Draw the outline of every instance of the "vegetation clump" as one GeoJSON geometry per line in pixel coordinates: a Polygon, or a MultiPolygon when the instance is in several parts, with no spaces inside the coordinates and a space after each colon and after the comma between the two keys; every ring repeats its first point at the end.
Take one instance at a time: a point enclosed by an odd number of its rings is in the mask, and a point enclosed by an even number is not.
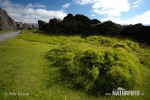
{"type": "Polygon", "coordinates": [[[135,85],[139,83],[138,81],[139,71],[139,62],[137,58],[133,55],[129,53],[123,48],[112,48],[101,50],[95,49],[95,48],[83,51],[78,51],[80,52],[76,53],[73,51],[69,51],[65,49],[59,49],[54,49],[48,52],[46,56],[49,60],[54,62],[53,65],[58,67],[59,66],[62,79],[66,81],[71,82],[76,88],[81,89],[90,94],[97,95],[101,95],[105,93],[110,92],[114,89],[121,87],[128,89],[133,89],[135,85]]]}

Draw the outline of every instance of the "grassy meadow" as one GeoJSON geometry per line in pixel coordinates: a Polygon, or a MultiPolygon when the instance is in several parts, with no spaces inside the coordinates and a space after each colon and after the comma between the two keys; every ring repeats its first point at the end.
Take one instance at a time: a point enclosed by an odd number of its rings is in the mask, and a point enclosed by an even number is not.
{"type": "MultiPolygon", "coordinates": [[[[111,38],[107,37],[99,36],[92,36],[86,37],[76,36],[50,35],[44,34],[40,31],[22,31],[18,36],[12,39],[9,39],[1,43],[0,44],[0,96],[1,100],[149,100],[150,98],[150,62],[150,51],[149,47],[141,47],[136,43],[132,41],[124,39],[111,38]],[[94,88],[93,81],[99,81],[98,76],[99,74],[103,79],[108,78],[111,82],[115,76],[118,80],[121,78],[117,75],[122,75],[123,79],[118,81],[114,81],[120,83],[122,87],[125,86],[129,91],[131,86],[133,90],[139,90],[145,94],[138,96],[115,96],[93,95],[94,91],[99,89],[94,88]],[[86,70],[84,65],[84,58],[88,57],[86,56],[94,54],[97,58],[91,63],[95,66],[90,70],[91,71],[87,70],[84,75],[82,70],[86,70]],[[111,64],[115,67],[111,67],[110,70],[106,71],[107,77],[103,77],[103,74],[97,70],[97,64],[104,64],[104,66],[111,65],[111,64]],[[76,88],[73,84],[82,86],[80,88],[76,88]],[[90,80],[84,83],[84,78],[88,80],[90,80]],[[100,58],[100,60],[104,62],[98,62],[100,58]],[[83,69],[79,69],[81,65],[83,69]],[[73,74],[73,77],[68,76],[73,74]],[[106,58],[103,58],[106,54],[106,58]],[[116,71],[119,74],[115,74],[116,71]],[[89,74],[89,77],[85,76],[89,74]],[[115,70],[112,68],[116,68],[115,70]],[[117,67],[122,66],[124,67],[117,67]]],[[[104,85],[105,81],[101,86],[109,88],[109,84],[104,85]]],[[[85,63],[88,67],[89,63],[86,60],[85,63]]],[[[111,86],[115,86],[111,83],[110,81],[111,86]]]]}

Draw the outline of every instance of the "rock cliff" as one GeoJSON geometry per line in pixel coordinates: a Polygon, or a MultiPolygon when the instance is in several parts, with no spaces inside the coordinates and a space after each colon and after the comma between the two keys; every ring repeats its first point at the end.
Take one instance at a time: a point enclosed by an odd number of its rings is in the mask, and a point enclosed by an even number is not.
{"type": "Polygon", "coordinates": [[[6,11],[1,8],[0,9],[0,30],[15,30],[16,28],[16,24],[14,20],[10,17],[6,11]]]}

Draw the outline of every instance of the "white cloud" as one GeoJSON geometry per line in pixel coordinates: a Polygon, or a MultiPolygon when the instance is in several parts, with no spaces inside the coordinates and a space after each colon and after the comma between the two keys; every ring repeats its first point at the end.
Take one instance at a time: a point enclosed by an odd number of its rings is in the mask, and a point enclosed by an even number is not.
{"type": "Polygon", "coordinates": [[[119,16],[120,16],[122,12],[126,12],[130,9],[130,5],[128,1],[129,0],[73,0],[78,4],[83,5],[92,4],[92,11],[98,14],[103,15],[107,15],[108,17],[119,16]]]}
{"type": "Polygon", "coordinates": [[[107,0],[97,0],[99,1],[95,2],[93,6],[91,7],[93,7],[93,11],[98,14],[103,14],[109,16],[109,17],[114,16],[120,16],[122,12],[127,12],[130,8],[130,3],[129,5],[128,0],[111,0],[113,1],[107,0]]]}
{"type": "Polygon", "coordinates": [[[91,4],[96,2],[97,1],[99,0],[74,0],[77,4],[82,5],[91,4]]]}
{"type": "Polygon", "coordinates": [[[142,2],[143,4],[143,0],[135,0],[137,1],[133,2],[133,6],[134,8],[138,7],[142,2]]]}
{"type": "Polygon", "coordinates": [[[143,13],[144,14],[139,14],[134,17],[135,18],[129,19],[127,21],[132,23],[133,24],[139,23],[146,24],[144,25],[150,24],[150,10],[143,13]]]}
{"type": "Polygon", "coordinates": [[[67,8],[72,4],[69,3],[67,3],[63,5],[62,8],[67,8]]]}
{"type": "Polygon", "coordinates": [[[50,19],[55,17],[61,19],[62,19],[67,15],[64,10],[56,10],[58,11],[52,10],[48,10],[44,9],[47,8],[43,5],[39,4],[31,4],[31,3],[27,5],[24,6],[20,4],[16,4],[11,2],[8,0],[0,0],[0,6],[7,11],[10,16],[16,21],[20,21],[26,23],[36,23],[39,21],[37,20],[42,20],[48,22],[49,20],[50,19]]]}
{"type": "Polygon", "coordinates": [[[110,20],[119,24],[134,24],[141,23],[145,25],[146,25],[150,24],[150,10],[145,12],[141,14],[136,15],[135,17],[124,20],[120,18],[120,16],[122,12],[126,12],[130,10],[131,7],[137,7],[144,2],[142,1],[144,0],[133,0],[136,1],[131,4],[133,5],[130,5],[129,0],[74,0],[77,4],[81,5],[85,5],[90,4],[92,5],[92,11],[96,13],[97,14],[102,15],[105,17],[100,19],[102,21],[106,21],[110,20]]]}
{"type": "Polygon", "coordinates": [[[93,14],[91,16],[93,17],[97,15],[93,14]]]}
{"type": "Polygon", "coordinates": [[[29,3],[27,6],[27,7],[32,8],[46,8],[46,6],[40,4],[36,4],[35,2],[35,4],[29,3]]]}
{"type": "Polygon", "coordinates": [[[134,24],[141,23],[145,25],[149,25],[150,23],[150,10],[148,11],[144,12],[146,13],[139,14],[132,18],[125,20],[123,20],[118,17],[110,17],[99,19],[102,21],[112,20],[114,22],[121,24],[134,24]]]}

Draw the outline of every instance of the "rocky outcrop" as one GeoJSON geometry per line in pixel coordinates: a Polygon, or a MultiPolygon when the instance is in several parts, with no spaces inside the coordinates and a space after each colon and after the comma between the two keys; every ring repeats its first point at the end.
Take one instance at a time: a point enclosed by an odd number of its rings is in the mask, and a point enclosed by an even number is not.
{"type": "Polygon", "coordinates": [[[16,22],[17,29],[23,29],[23,23],[21,22],[16,22]]]}
{"type": "Polygon", "coordinates": [[[39,30],[46,30],[46,22],[42,21],[43,20],[38,20],[39,30]]]}
{"type": "Polygon", "coordinates": [[[16,22],[17,29],[22,29],[23,27],[23,23],[21,22],[16,22]]]}
{"type": "Polygon", "coordinates": [[[39,20],[38,22],[39,26],[39,30],[44,30],[48,33],[60,34],[64,34],[68,35],[77,34],[88,35],[92,33],[93,31],[93,24],[96,24],[94,25],[101,23],[100,21],[96,20],[97,19],[92,20],[85,16],[80,14],[78,14],[74,16],[72,14],[68,14],[66,17],[65,16],[63,20],[61,20],[56,18],[52,19],[50,19],[49,23],[45,23],[44,21],[39,20]]]}
{"type": "Polygon", "coordinates": [[[49,23],[45,24],[46,32],[57,33],[55,34],[62,32],[61,28],[62,30],[61,25],[62,20],[55,18],[54,19],[50,19],[49,23]]]}
{"type": "Polygon", "coordinates": [[[36,28],[34,25],[29,24],[20,22],[16,22],[17,29],[22,30],[22,29],[25,30],[32,30],[36,28]]]}
{"type": "Polygon", "coordinates": [[[6,11],[1,8],[0,9],[0,30],[10,30],[23,29],[27,30],[29,29],[33,29],[36,27],[33,26],[28,25],[30,24],[20,22],[16,22],[10,17],[6,11]]]}
{"type": "Polygon", "coordinates": [[[14,20],[10,17],[6,11],[1,8],[0,9],[0,30],[16,30],[16,24],[14,20]]]}
{"type": "Polygon", "coordinates": [[[90,24],[92,24],[96,25],[101,23],[102,22],[96,19],[94,19],[90,21],[90,24]]]}
{"type": "Polygon", "coordinates": [[[99,24],[95,26],[95,33],[102,35],[116,36],[119,36],[123,28],[123,26],[119,24],[117,24],[109,20],[110,21],[107,21],[103,23],[99,24]]]}
{"type": "Polygon", "coordinates": [[[109,21],[102,23],[99,20],[95,19],[92,20],[88,18],[88,17],[81,14],[76,14],[74,17],[72,14],[68,14],[62,21],[56,18],[52,19],[50,19],[49,23],[45,23],[44,21],[39,20],[38,22],[39,26],[39,30],[44,30],[48,33],[61,34],[71,35],[76,34],[86,35],[97,34],[95,35],[100,34],[105,35],[112,34],[110,35],[119,34],[121,32],[122,28],[122,26],[118,24],[114,23],[110,21],[109,21]]]}
{"type": "Polygon", "coordinates": [[[71,34],[69,35],[74,34],[79,34],[86,35],[91,33],[92,32],[92,28],[94,28],[89,24],[91,23],[91,19],[90,19],[87,17],[83,15],[79,14],[77,14],[74,16],[71,14],[69,14],[65,17],[64,18],[61,24],[62,24],[63,28],[63,33],[67,34],[71,34]]]}
{"type": "Polygon", "coordinates": [[[23,24],[23,29],[27,30],[32,28],[30,26],[30,25],[26,23],[23,24]]]}
{"type": "Polygon", "coordinates": [[[124,37],[130,38],[141,43],[145,43],[149,45],[150,45],[150,26],[145,26],[140,23],[133,25],[129,25],[123,28],[122,33],[121,31],[121,36],[124,37]]]}

